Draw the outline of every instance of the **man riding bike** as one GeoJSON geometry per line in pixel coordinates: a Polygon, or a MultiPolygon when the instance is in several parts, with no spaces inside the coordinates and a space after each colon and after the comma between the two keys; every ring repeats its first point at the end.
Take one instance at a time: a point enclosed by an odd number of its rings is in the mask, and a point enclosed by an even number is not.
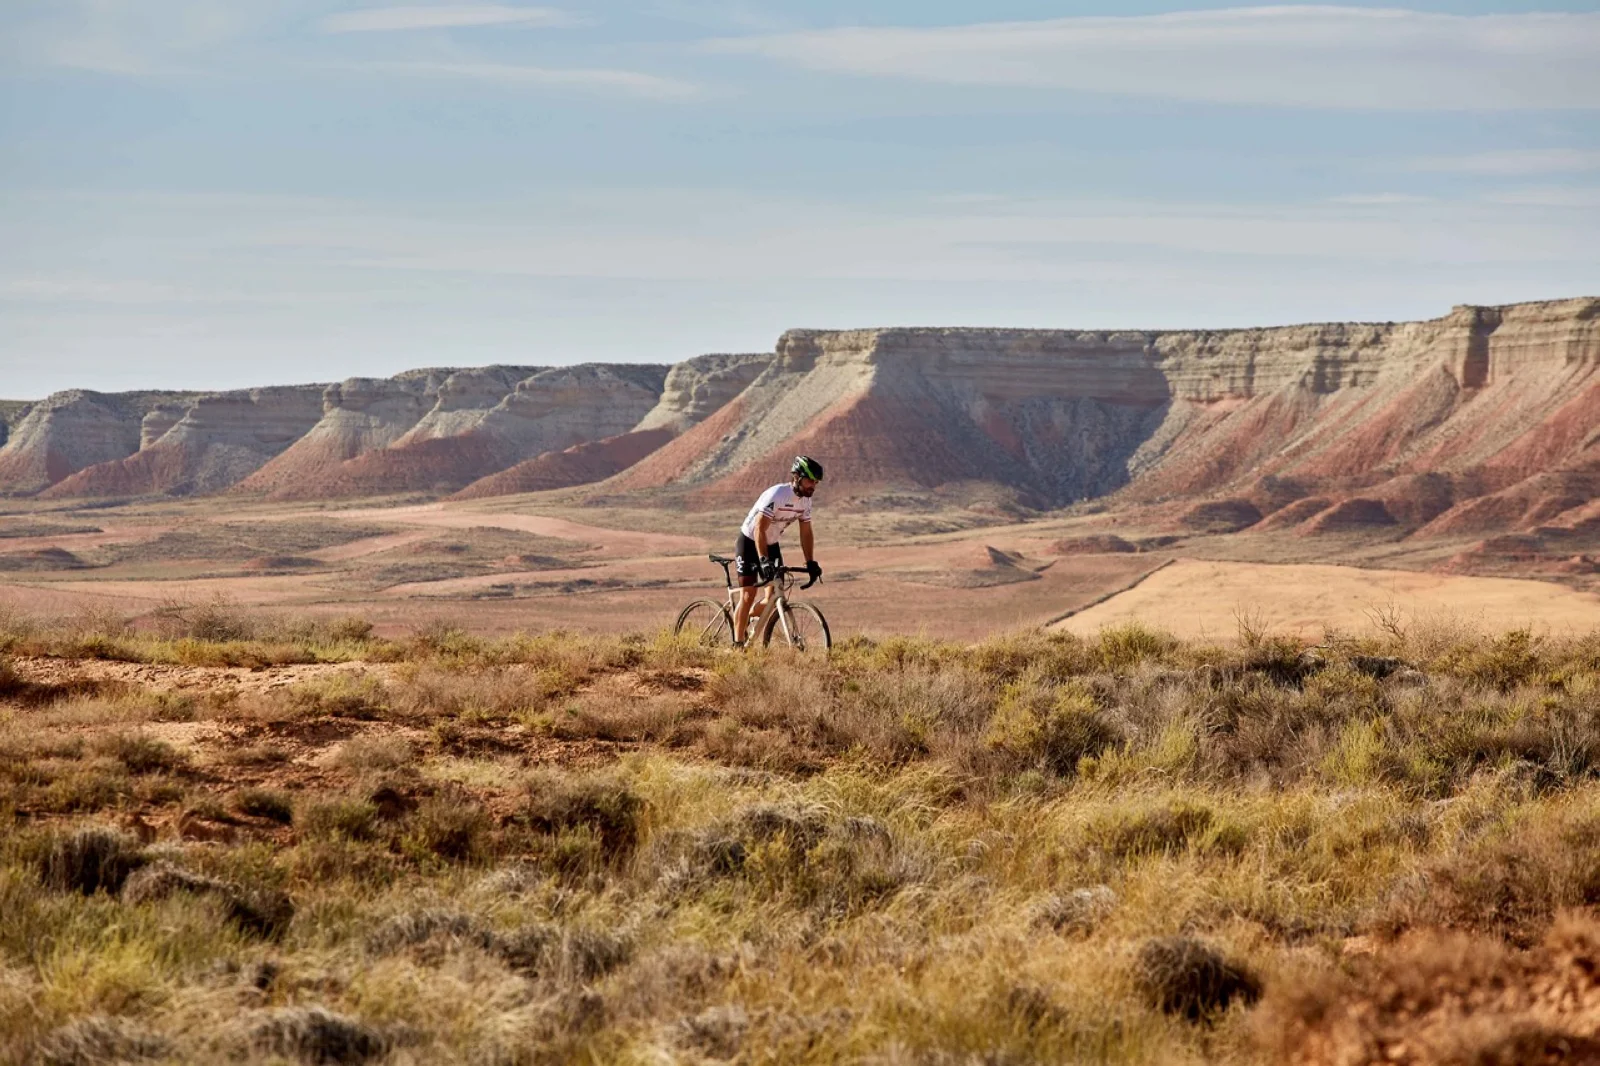
{"type": "Polygon", "coordinates": [[[811,498],[823,475],[822,465],[813,458],[799,454],[792,463],[790,482],[774,485],[761,494],[744,521],[737,539],[735,552],[740,598],[734,614],[734,640],[744,646],[759,583],[768,583],[768,591],[762,607],[763,612],[773,601],[774,589],[771,583],[783,563],[779,541],[786,528],[797,520],[800,524],[800,542],[808,573],[813,580],[820,579],[822,571],[813,558],[813,535],[811,523],[811,498]]]}

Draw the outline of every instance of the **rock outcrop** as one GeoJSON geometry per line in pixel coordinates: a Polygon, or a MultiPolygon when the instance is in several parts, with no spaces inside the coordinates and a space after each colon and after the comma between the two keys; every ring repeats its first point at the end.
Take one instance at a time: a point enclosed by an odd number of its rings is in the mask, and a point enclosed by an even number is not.
{"type": "Polygon", "coordinates": [[[205,394],[184,405],[162,404],[149,411],[140,422],[141,446],[133,455],[86,467],[41,492],[43,498],[99,497],[159,494],[177,496],[220,492],[238,483],[300,438],[317,422],[322,412],[322,385],[272,387],[205,394]]]}
{"type": "MultiPolygon", "coordinates": [[[[327,387],[322,396],[322,415],[315,425],[290,447],[239,484],[239,491],[270,494],[292,490],[303,491],[324,485],[343,463],[392,445],[416,427],[437,405],[442,387],[457,371],[445,369],[414,370],[387,379],[353,378],[327,387]]],[[[487,371],[505,371],[508,378],[531,368],[483,368],[487,371]]]]}
{"type": "Polygon", "coordinates": [[[590,441],[559,451],[546,452],[476,481],[457,493],[455,498],[466,499],[565,488],[604,480],[630,467],[667,442],[719,410],[751,384],[774,358],[770,353],[749,354],[713,354],[696,357],[668,369],[658,402],[630,432],[598,441],[590,441]]]}
{"type": "Polygon", "coordinates": [[[540,370],[516,380],[515,373],[526,368],[496,368],[451,374],[438,388],[435,406],[386,447],[372,450],[325,470],[319,478],[289,483],[272,490],[275,498],[371,495],[411,491],[452,492],[532,457],[630,431],[659,401],[668,367],[589,364],[540,370]]]}
{"type": "MultiPolygon", "coordinates": [[[[604,493],[667,493],[692,506],[740,506],[785,473],[793,453],[808,452],[827,464],[830,501],[932,492],[987,507],[1053,507],[1105,496],[1111,508],[1137,507],[1188,535],[1247,530],[1307,535],[1470,537],[1559,528],[1584,537],[1600,520],[1600,298],[1463,308],[1433,321],[1169,332],[970,329],[793,330],[767,355],[708,355],[669,367],[600,365],[418,370],[389,379],[352,379],[336,385],[209,394],[69,392],[2,410],[8,434],[0,451],[0,492],[69,495],[239,491],[292,499],[418,492],[481,496],[602,482],[604,493]]],[[[1558,547],[1573,556],[1591,549],[1568,537],[1558,547]]]]}
{"type": "Polygon", "coordinates": [[[4,446],[0,448],[0,495],[24,495],[36,493],[88,467],[137,453],[141,443],[141,423],[146,414],[157,407],[190,398],[182,393],[139,392],[114,394],[76,389],[59,392],[26,407],[10,428],[4,446]]]}
{"type": "Polygon", "coordinates": [[[1494,523],[1547,521],[1589,505],[1600,468],[1600,298],[1460,309],[1439,320],[1398,324],[1338,324],[1227,331],[1095,332],[951,329],[792,331],[779,340],[777,359],[733,403],[607,483],[623,491],[674,483],[701,503],[723,505],[749,497],[784,474],[788,456],[801,450],[824,460],[838,495],[868,495],[888,489],[955,489],[974,482],[1000,483],[1036,506],[1111,494],[1128,504],[1215,500],[1235,517],[1287,528],[1323,515],[1308,531],[1448,529],[1492,497],[1494,523]]]}

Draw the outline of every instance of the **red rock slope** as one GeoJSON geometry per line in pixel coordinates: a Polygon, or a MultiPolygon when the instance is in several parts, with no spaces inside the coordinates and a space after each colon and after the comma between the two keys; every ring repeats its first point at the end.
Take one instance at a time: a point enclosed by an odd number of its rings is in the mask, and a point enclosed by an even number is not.
{"type": "Polygon", "coordinates": [[[1460,308],[1443,319],[1403,324],[1333,324],[1252,330],[1148,333],[926,329],[790,332],[779,343],[777,360],[733,404],[607,483],[607,490],[647,489],[670,481],[707,505],[741,501],[783,475],[789,455],[802,450],[825,461],[836,498],[987,482],[1005,485],[1026,501],[1049,506],[1112,493],[1130,503],[1215,499],[1238,514],[1299,510],[1292,522],[1323,533],[1378,527],[1406,530],[1455,520],[1492,499],[1497,522],[1547,521],[1594,499],[1595,456],[1600,435],[1600,299],[1579,299],[1493,308],[1460,308]]]}

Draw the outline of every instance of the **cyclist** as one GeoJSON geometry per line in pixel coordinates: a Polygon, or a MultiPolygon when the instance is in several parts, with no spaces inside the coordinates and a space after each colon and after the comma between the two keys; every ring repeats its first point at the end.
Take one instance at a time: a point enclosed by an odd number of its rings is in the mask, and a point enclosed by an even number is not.
{"type": "Polygon", "coordinates": [[[806,560],[806,570],[813,581],[821,578],[822,570],[813,557],[813,535],[811,521],[811,498],[823,475],[822,465],[810,456],[798,455],[792,463],[789,482],[774,485],[761,494],[741,526],[735,551],[740,597],[734,616],[734,637],[736,644],[744,645],[757,595],[757,586],[766,582],[769,586],[761,611],[772,605],[774,590],[770,583],[783,563],[779,540],[786,528],[797,520],[800,525],[800,544],[806,560]]]}

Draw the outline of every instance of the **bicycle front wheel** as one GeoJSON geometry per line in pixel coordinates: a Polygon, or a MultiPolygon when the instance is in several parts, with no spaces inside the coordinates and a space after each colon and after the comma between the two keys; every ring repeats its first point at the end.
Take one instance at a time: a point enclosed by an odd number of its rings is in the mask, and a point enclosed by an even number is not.
{"type": "Polygon", "coordinates": [[[733,639],[733,620],[723,605],[710,600],[696,600],[685,607],[678,617],[674,630],[674,635],[691,639],[704,646],[732,645],[733,639]]]}
{"type": "Polygon", "coordinates": [[[785,610],[770,610],[762,631],[762,646],[769,646],[775,641],[781,646],[785,644],[798,651],[828,651],[831,647],[831,636],[827,622],[820,609],[810,603],[788,604],[785,610]]]}

